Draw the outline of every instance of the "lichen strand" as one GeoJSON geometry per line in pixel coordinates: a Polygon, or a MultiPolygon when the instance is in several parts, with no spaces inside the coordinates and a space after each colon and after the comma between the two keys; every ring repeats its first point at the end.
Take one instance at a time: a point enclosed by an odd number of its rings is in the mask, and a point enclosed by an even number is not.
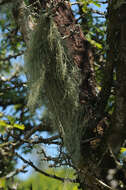
{"type": "Polygon", "coordinates": [[[29,47],[27,50],[25,57],[25,68],[28,80],[30,91],[28,101],[28,105],[31,110],[35,110],[36,106],[44,104],[48,109],[51,113],[53,120],[53,126],[59,129],[62,133],[65,145],[70,153],[72,157],[74,162],[79,162],[80,152],[80,139],[81,131],[80,129],[82,121],[80,115],[80,111],[81,107],[79,104],[79,94],[80,76],[80,72],[77,66],[73,62],[69,55],[64,43],[58,31],[56,26],[53,21],[53,19],[45,15],[42,15],[39,22],[36,27],[34,31],[31,35],[31,39],[29,43],[29,47]]]}

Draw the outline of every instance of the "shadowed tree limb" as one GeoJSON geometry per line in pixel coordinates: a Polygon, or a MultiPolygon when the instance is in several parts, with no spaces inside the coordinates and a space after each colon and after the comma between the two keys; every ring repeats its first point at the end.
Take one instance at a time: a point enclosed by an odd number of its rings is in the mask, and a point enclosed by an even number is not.
{"type": "Polygon", "coordinates": [[[27,160],[17,153],[15,153],[16,156],[22,160],[22,161],[30,166],[35,169],[35,171],[40,173],[48,177],[56,179],[63,182],[67,181],[68,182],[77,183],[76,179],[64,178],[54,175],[47,173],[44,171],[40,169],[33,164],[33,162],[27,160]]]}

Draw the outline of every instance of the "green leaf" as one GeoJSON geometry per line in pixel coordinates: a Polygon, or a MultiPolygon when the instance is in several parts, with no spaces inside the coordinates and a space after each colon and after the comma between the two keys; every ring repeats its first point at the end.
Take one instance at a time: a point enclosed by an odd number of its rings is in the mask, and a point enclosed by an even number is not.
{"type": "Polygon", "coordinates": [[[5,190],[6,186],[6,180],[3,176],[3,178],[0,178],[0,189],[4,189],[5,190]]]}
{"type": "MultiPolygon", "coordinates": [[[[12,124],[8,124],[6,121],[2,120],[0,120],[0,129],[2,129],[3,132],[3,127],[10,128],[17,128],[21,130],[24,130],[25,128],[26,127],[22,124],[19,124],[13,123],[13,126],[12,124]]],[[[0,132],[1,132],[2,131],[0,131],[0,132]]]]}
{"type": "Polygon", "coordinates": [[[15,118],[11,116],[7,116],[8,119],[11,125],[13,125],[15,121],[15,118]]]}
{"type": "Polygon", "coordinates": [[[12,127],[17,128],[21,130],[24,130],[25,128],[26,127],[22,124],[14,124],[14,126],[12,127]]]}
{"type": "Polygon", "coordinates": [[[104,48],[101,46],[103,45],[99,43],[94,40],[92,40],[90,34],[87,34],[86,37],[87,39],[91,44],[99,49],[100,49],[104,48]]]}
{"type": "Polygon", "coordinates": [[[0,113],[0,117],[3,117],[4,114],[1,112],[0,113]]]}
{"type": "Polygon", "coordinates": [[[99,8],[101,7],[101,6],[98,1],[93,1],[92,3],[99,8]]]}
{"type": "Polygon", "coordinates": [[[3,120],[0,120],[0,127],[7,127],[8,124],[3,120]]]}

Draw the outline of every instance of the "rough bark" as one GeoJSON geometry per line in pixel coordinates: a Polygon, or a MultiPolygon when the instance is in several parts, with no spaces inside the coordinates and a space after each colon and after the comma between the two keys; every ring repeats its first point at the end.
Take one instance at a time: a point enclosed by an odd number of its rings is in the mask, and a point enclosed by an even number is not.
{"type": "MultiPolygon", "coordinates": [[[[125,93],[126,83],[126,46],[126,32],[125,34],[126,28],[126,17],[125,15],[126,11],[126,7],[125,3],[120,4],[120,1],[116,1],[112,0],[114,1],[109,1],[108,17],[107,42],[107,48],[108,46],[107,55],[107,66],[108,71],[104,84],[105,86],[103,95],[103,99],[109,95],[106,95],[111,93],[111,90],[110,92],[112,85],[114,88],[116,93],[115,98],[115,103],[114,110],[106,137],[103,140],[103,144],[108,144],[111,148],[113,153],[117,156],[119,153],[120,148],[122,145],[126,137],[125,129],[126,121],[126,97],[125,93]],[[116,79],[114,83],[112,78],[113,76],[113,72],[116,77],[116,79]]],[[[101,174],[105,181],[106,181],[106,175],[110,168],[111,169],[117,168],[117,164],[111,154],[112,153],[106,154],[105,154],[102,162],[101,163],[101,168],[104,168],[101,170],[101,174]]],[[[125,171],[121,168],[119,172],[120,172],[118,177],[121,176],[123,182],[125,185],[125,179],[124,175],[125,171]]],[[[104,105],[101,109],[105,109],[104,105]]]]}
{"type": "Polygon", "coordinates": [[[125,93],[126,85],[126,31],[126,18],[125,14],[126,10],[126,5],[122,3],[121,5],[116,8],[116,4],[120,3],[120,1],[115,2],[113,0],[110,6],[111,12],[110,22],[111,28],[111,33],[110,35],[114,34],[112,40],[111,39],[110,49],[111,55],[110,60],[114,61],[116,76],[116,89],[115,106],[115,110],[113,114],[112,125],[111,133],[109,138],[109,142],[113,150],[113,152],[117,154],[126,136],[125,128],[126,124],[126,97],[125,93]]]}
{"type": "MultiPolygon", "coordinates": [[[[99,183],[96,179],[95,175],[96,175],[97,171],[95,172],[97,166],[96,165],[97,159],[95,151],[96,145],[98,143],[92,144],[94,142],[90,140],[85,143],[85,139],[93,138],[97,136],[97,132],[92,130],[90,122],[91,120],[94,121],[94,108],[93,108],[95,101],[96,97],[95,84],[93,64],[93,57],[91,48],[89,42],[86,40],[80,27],[76,22],[69,3],[62,2],[61,0],[55,0],[51,5],[49,1],[42,1],[41,5],[44,11],[48,11],[51,10],[51,13],[61,35],[65,42],[70,54],[74,60],[74,64],[77,64],[81,70],[82,78],[82,83],[80,87],[80,102],[84,108],[84,124],[81,126],[84,127],[84,132],[86,129],[86,133],[82,134],[82,138],[80,144],[77,146],[81,146],[81,159],[78,168],[80,171],[78,174],[80,184],[82,189],[85,189],[85,187],[90,190],[95,187],[96,190],[97,190],[102,186],[96,185],[99,183]]],[[[29,34],[33,27],[32,23],[30,19],[25,17],[25,7],[23,1],[17,1],[16,7],[13,12],[15,19],[19,26],[25,41],[28,45],[29,38],[29,34]]],[[[101,133],[99,132],[98,136],[101,133]]]]}
{"type": "MultiPolygon", "coordinates": [[[[81,153],[82,157],[78,166],[79,171],[78,176],[80,184],[82,189],[92,190],[109,189],[107,185],[101,183],[100,179],[106,180],[106,175],[104,175],[112,166],[108,163],[114,163],[114,168],[115,166],[114,160],[111,156],[109,151],[107,151],[107,145],[108,141],[111,146],[113,151],[117,152],[119,148],[125,137],[126,111],[126,98],[125,94],[126,82],[126,77],[125,73],[126,69],[126,32],[126,20],[125,16],[126,6],[122,4],[118,9],[115,9],[114,6],[115,1],[110,3],[109,12],[108,37],[109,48],[108,53],[108,62],[106,68],[105,76],[102,90],[98,98],[96,98],[95,83],[93,65],[93,57],[90,45],[88,41],[86,40],[80,27],[78,26],[71,10],[70,4],[59,0],[54,0],[52,4],[48,1],[43,0],[41,3],[42,8],[45,12],[51,10],[55,22],[61,35],[65,42],[70,54],[75,62],[81,70],[82,78],[82,83],[80,87],[80,102],[84,107],[84,135],[82,134],[81,144],[77,145],[81,147],[81,153]],[[105,135],[104,128],[108,128],[105,124],[105,108],[107,104],[111,89],[112,84],[113,72],[113,67],[115,67],[117,77],[117,81],[116,106],[113,116],[112,123],[112,128],[109,127],[109,139],[105,135]],[[100,104],[95,107],[96,103],[100,104]]],[[[23,15],[22,11],[25,7],[21,7],[24,1],[18,1],[17,7],[14,10],[14,14],[26,42],[27,43],[29,39],[28,35],[29,31],[33,28],[32,24],[27,17],[27,20],[23,15]]]]}
{"type": "MultiPolygon", "coordinates": [[[[89,98],[94,99],[95,93],[94,70],[93,72],[93,57],[90,45],[88,41],[85,38],[81,29],[79,25],[77,24],[71,9],[69,2],[65,3],[64,3],[60,0],[56,0],[54,1],[53,2],[53,6],[52,11],[54,14],[54,20],[62,37],[63,37],[70,54],[72,57],[74,61],[74,63],[78,65],[81,69],[81,70],[83,77],[83,82],[82,82],[80,99],[81,103],[89,98]]],[[[45,5],[46,10],[49,3],[46,2],[45,5]]],[[[42,5],[44,3],[43,1],[42,5]]]]}

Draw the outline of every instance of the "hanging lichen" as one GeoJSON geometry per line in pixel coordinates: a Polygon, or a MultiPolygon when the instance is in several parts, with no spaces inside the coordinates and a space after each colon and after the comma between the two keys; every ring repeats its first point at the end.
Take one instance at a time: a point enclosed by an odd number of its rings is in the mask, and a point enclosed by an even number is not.
{"type": "Polygon", "coordinates": [[[39,105],[40,106],[44,103],[47,108],[51,114],[53,121],[53,126],[60,130],[63,136],[64,142],[68,150],[77,162],[79,160],[80,150],[80,136],[81,132],[80,127],[81,119],[80,115],[79,94],[80,75],[78,67],[75,65],[70,57],[63,41],[52,18],[47,15],[42,15],[35,29],[31,35],[31,38],[29,42],[29,46],[26,53],[25,58],[25,69],[27,74],[28,82],[30,90],[28,101],[28,105],[32,111],[39,105]]]}

